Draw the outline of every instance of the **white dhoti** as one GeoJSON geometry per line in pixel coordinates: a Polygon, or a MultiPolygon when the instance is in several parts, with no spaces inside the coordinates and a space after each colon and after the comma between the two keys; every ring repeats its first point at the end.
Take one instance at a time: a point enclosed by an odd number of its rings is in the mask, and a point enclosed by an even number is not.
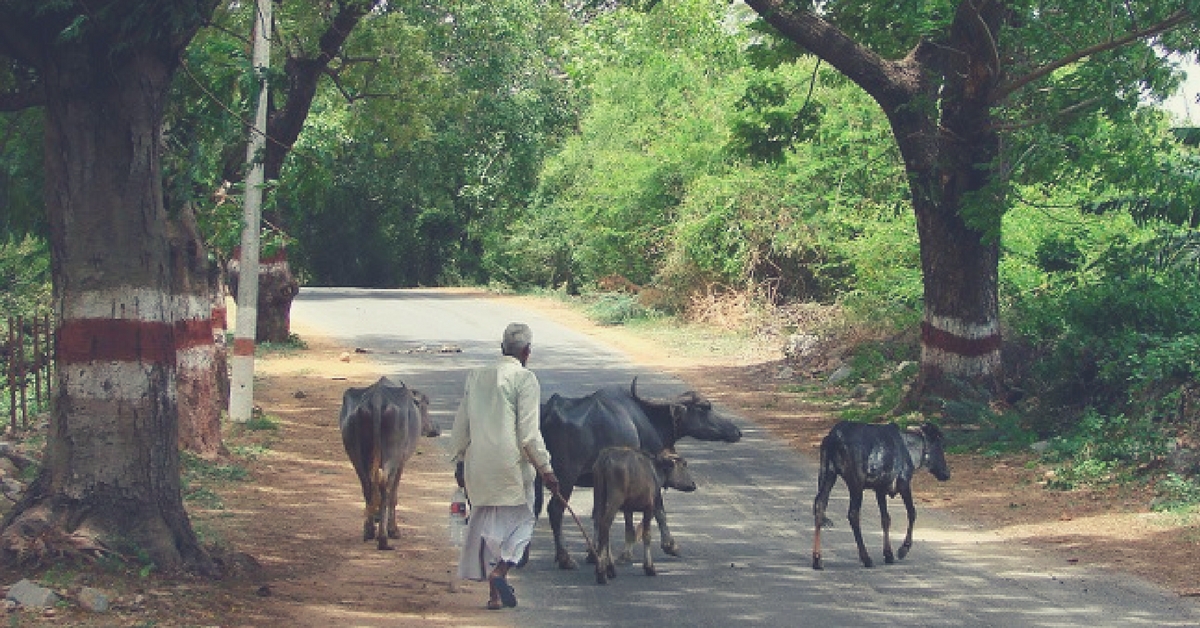
{"type": "Polygon", "coordinates": [[[459,578],[481,581],[485,580],[494,567],[500,562],[518,563],[530,541],[535,523],[534,513],[527,505],[513,506],[480,506],[472,508],[458,567],[459,578]]]}

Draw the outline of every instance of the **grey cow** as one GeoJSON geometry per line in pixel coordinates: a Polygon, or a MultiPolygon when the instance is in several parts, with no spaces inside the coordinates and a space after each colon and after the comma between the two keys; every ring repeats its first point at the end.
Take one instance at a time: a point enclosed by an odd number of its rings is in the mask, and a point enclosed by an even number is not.
{"type": "Polygon", "coordinates": [[[596,554],[596,579],[598,584],[606,584],[608,579],[617,576],[610,549],[610,528],[618,512],[624,513],[625,527],[626,555],[630,553],[636,538],[632,517],[635,512],[642,512],[641,531],[644,549],[643,569],[646,575],[656,575],[650,547],[650,523],[656,510],[662,508],[662,488],[668,487],[687,492],[694,491],[696,486],[687,469],[686,462],[672,450],[666,449],[655,455],[630,447],[607,447],[600,452],[593,467],[594,499],[593,517],[597,541],[596,554]]]}
{"type": "Polygon", "coordinates": [[[842,421],[834,426],[821,443],[818,491],[813,506],[815,525],[812,559],[812,569],[823,569],[820,544],[822,525],[832,525],[825,514],[830,494],[838,476],[842,477],[850,493],[849,519],[863,565],[872,568],[873,563],[864,545],[860,525],[860,513],[864,489],[874,489],[880,510],[884,541],[884,557],[887,564],[895,562],[889,537],[890,517],[887,510],[887,498],[900,494],[906,507],[908,518],[907,535],[897,555],[903,560],[912,546],[912,535],[916,514],[911,493],[911,479],[916,469],[927,468],[940,481],[949,480],[950,473],[944,457],[942,432],[935,426],[928,423],[902,431],[894,424],[877,425],[842,421]]]}
{"type": "Polygon", "coordinates": [[[405,463],[414,454],[420,436],[439,436],[439,431],[428,416],[428,398],[418,391],[394,383],[382,376],[377,382],[366,388],[349,388],[344,392],[339,424],[344,446],[359,479],[366,504],[363,537],[364,541],[375,539],[379,550],[390,549],[388,540],[400,538],[395,513],[398,496],[398,486],[405,463]]]}

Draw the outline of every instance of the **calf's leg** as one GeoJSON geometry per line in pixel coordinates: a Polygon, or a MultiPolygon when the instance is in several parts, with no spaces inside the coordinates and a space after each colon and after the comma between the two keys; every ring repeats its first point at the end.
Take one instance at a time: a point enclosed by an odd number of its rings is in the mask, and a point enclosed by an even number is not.
{"type": "Polygon", "coordinates": [[[855,539],[858,549],[861,561],[865,567],[873,567],[873,563],[865,547],[861,530],[860,521],[861,508],[863,497],[863,489],[860,487],[850,487],[850,505],[848,513],[848,517],[855,539]]]}
{"type": "Polygon", "coordinates": [[[677,544],[670,532],[666,519],[665,510],[661,496],[656,501],[656,506],[654,512],[654,518],[659,528],[661,541],[660,545],[663,551],[668,555],[677,556],[681,555],[677,544]]]}
{"type": "Polygon", "coordinates": [[[901,559],[905,558],[912,546],[912,535],[916,517],[916,510],[914,505],[910,486],[902,486],[900,492],[906,508],[908,521],[907,531],[905,539],[898,552],[898,557],[901,559]]]}
{"type": "Polygon", "coordinates": [[[652,558],[650,534],[650,523],[655,509],[644,511],[641,526],[643,541],[644,554],[643,569],[646,576],[655,576],[657,573],[652,558]]]}
{"type": "Polygon", "coordinates": [[[830,495],[837,478],[836,472],[830,471],[822,471],[818,483],[818,491],[813,504],[813,513],[815,526],[812,555],[812,569],[817,570],[823,569],[823,564],[821,552],[821,532],[822,526],[827,525],[826,511],[830,495]]]}
{"type": "Polygon", "coordinates": [[[890,541],[890,527],[891,519],[887,507],[887,498],[886,491],[877,488],[876,493],[876,497],[879,508],[883,535],[883,553],[886,564],[893,564],[895,559],[890,541]]]}
{"type": "Polygon", "coordinates": [[[616,576],[615,568],[613,564],[610,549],[610,528],[615,518],[616,510],[607,507],[603,513],[594,512],[594,521],[596,541],[596,582],[602,585],[607,583],[608,579],[616,576]]]}
{"type": "Polygon", "coordinates": [[[632,549],[637,540],[637,531],[635,528],[633,518],[633,511],[624,511],[625,535],[625,549],[617,559],[618,563],[623,564],[632,563],[632,549]]]}

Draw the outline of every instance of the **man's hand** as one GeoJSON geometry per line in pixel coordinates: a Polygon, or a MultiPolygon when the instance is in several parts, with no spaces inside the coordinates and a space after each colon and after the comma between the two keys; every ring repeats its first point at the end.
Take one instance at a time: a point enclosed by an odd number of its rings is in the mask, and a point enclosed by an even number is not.
{"type": "Polygon", "coordinates": [[[548,470],[542,473],[543,484],[550,490],[552,494],[558,494],[560,489],[559,481],[553,471],[548,470]]]}
{"type": "Polygon", "coordinates": [[[464,463],[460,461],[456,463],[455,472],[455,479],[459,487],[465,488],[464,467],[464,463]]]}

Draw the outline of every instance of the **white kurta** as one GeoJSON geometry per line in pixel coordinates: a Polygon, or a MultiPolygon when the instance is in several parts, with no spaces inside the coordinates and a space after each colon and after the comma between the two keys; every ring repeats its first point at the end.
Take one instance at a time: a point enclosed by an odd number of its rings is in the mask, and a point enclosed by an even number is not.
{"type": "Polygon", "coordinates": [[[463,461],[466,487],[472,506],[510,506],[527,504],[527,488],[533,481],[538,470],[550,471],[550,456],[544,445],[539,426],[540,386],[534,373],[524,368],[516,358],[504,356],[493,365],[472,371],[468,376],[464,394],[456,415],[452,431],[452,449],[455,461],[463,461]]]}
{"type": "Polygon", "coordinates": [[[517,563],[531,537],[534,525],[532,482],[538,470],[550,470],[550,457],[542,439],[539,427],[540,387],[535,375],[523,367],[517,359],[504,355],[496,364],[470,372],[453,427],[452,446],[456,461],[463,461],[466,490],[472,507],[469,525],[459,563],[459,577],[482,581],[498,561],[517,563]]]}

